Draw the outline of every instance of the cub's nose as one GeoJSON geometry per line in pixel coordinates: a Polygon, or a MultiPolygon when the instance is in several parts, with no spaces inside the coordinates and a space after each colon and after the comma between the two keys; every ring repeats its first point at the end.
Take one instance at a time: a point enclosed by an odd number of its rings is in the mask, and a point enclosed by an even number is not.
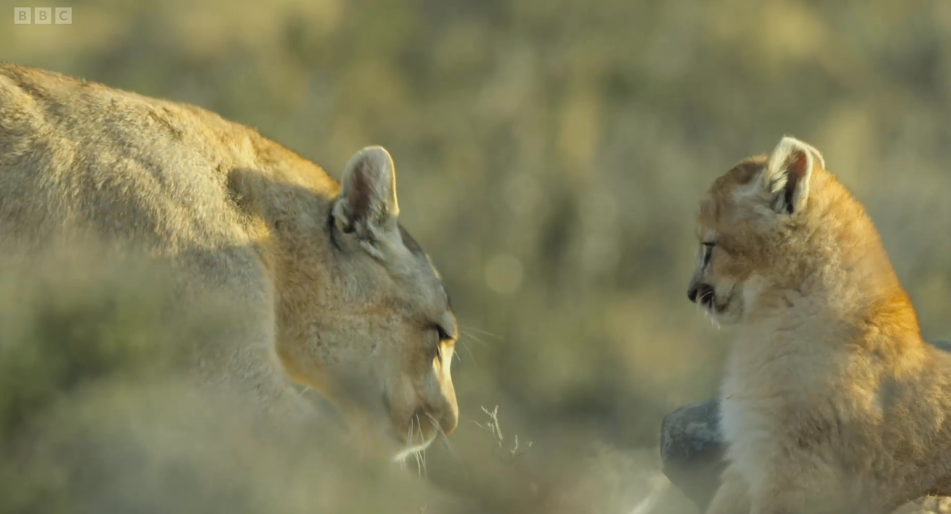
{"type": "Polygon", "coordinates": [[[708,294],[713,294],[713,288],[706,284],[699,284],[693,285],[688,289],[688,299],[695,304],[698,300],[698,298],[702,298],[708,294]]]}

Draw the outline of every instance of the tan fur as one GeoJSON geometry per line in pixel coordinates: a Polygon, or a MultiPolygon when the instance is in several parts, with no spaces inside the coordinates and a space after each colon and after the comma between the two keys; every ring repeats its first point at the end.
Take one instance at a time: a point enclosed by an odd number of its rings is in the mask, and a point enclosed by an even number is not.
{"type": "Polygon", "coordinates": [[[265,408],[291,414],[313,408],[297,396],[287,379],[323,391],[352,417],[388,434],[402,448],[424,446],[456,426],[458,413],[450,372],[456,325],[447,296],[428,258],[398,223],[394,165],[388,153],[378,146],[362,150],[347,164],[341,186],[317,166],[250,129],[193,106],[148,98],[49,72],[0,63],[0,248],[32,258],[86,239],[99,241],[116,250],[134,249],[175,267],[183,304],[207,291],[220,292],[242,303],[246,312],[229,342],[195,350],[203,383],[247,392],[265,408]]]}
{"type": "Polygon", "coordinates": [[[690,298],[704,305],[718,321],[738,327],[728,360],[722,391],[722,425],[728,444],[728,468],[708,514],[749,514],[885,513],[926,494],[948,494],[951,476],[951,358],[923,341],[916,313],[891,266],[875,227],[860,204],[826,169],[817,149],[787,136],[770,155],[747,159],[716,180],[701,204],[697,225],[700,241],[716,245],[701,248],[690,291],[690,298]]]}

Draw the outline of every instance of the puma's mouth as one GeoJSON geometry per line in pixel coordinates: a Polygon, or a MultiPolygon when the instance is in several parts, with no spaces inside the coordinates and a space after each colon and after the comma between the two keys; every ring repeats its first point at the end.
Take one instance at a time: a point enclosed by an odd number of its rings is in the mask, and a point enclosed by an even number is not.
{"type": "Polygon", "coordinates": [[[390,433],[393,441],[397,443],[398,449],[391,461],[396,462],[403,462],[407,457],[424,451],[436,439],[440,432],[433,417],[420,409],[404,423],[403,427],[394,427],[390,433]]]}
{"type": "Polygon", "coordinates": [[[734,289],[732,289],[725,295],[712,295],[707,306],[710,311],[716,314],[722,314],[731,308],[734,297],[734,289]]]}
{"type": "Polygon", "coordinates": [[[393,463],[403,463],[410,455],[418,454],[426,450],[432,442],[432,440],[420,444],[410,445],[405,447],[397,452],[391,459],[393,463]]]}

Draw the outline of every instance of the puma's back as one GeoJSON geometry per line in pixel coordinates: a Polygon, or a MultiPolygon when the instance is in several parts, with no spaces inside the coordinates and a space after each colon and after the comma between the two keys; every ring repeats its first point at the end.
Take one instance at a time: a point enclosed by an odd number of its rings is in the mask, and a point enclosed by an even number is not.
{"type": "Polygon", "coordinates": [[[142,242],[160,253],[191,245],[214,247],[224,244],[246,243],[246,237],[237,230],[241,221],[226,188],[228,172],[238,167],[268,171],[332,198],[339,188],[323,171],[244,126],[230,122],[198,107],[157,100],[48,72],[11,65],[0,65],[0,214],[2,235],[36,243],[54,235],[66,235],[76,231],[94,231],[95,236],[142,242]]]}

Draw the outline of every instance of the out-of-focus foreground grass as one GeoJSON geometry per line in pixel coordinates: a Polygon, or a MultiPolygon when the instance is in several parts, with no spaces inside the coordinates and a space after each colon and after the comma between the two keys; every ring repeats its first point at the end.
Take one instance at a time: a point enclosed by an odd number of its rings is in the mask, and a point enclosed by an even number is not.
{"type": "Polygon", "coordinates": [[[225,301],[212,301],[186,314],[174,308],[177,300],[164,278],[167,271],[141,261],[98,261],[73,257],[7,273],[0,283],[0,478],[0,512],[379,512],[385,497],[389,507],[408,512],[427,500],[405,474],[388,474],[368,465],[359,452],[342,452],[341,437],[334,426],[307,428],[271,423],[246,410],[238,400],[223,393],[195,395],[185,363],[189,346],[226,331],[233,314],[225,301]],[[376,490],[374,495],[360,494],[361,487],[376,490]]]}
{"type": "MultiPolygon", "coordinates": [[[[622,512],[643,497],[656,466],[657,431],[662,414],[681,403],[706,399],[715,391],[728,334],[711,328],[685,299],[685,285],[695,257],[693,218],[698,198],[713,178],[744,156],[768,150],[787,132],[823,150],[828,166],[865,202],[921,315],[926,338],[951,336],[951,240],[946,235],[951,218],[951,46],[951,4],[944,0],[843,0],[839,2],[727,0],[628,1],[624,0],[274,0],[60,1],[73,9],[73,25],[7,25],[0,33],[0,59],[67,72],[140,93],[195,103],[252,126],[337,174],[348,157],[365,144],[385,144],[396,160],[403,221],[432,256],[453,296],[463,330],[454,373],[462,419],[448,449],[442,442],[427,453],[426,473],[436,485],[514,509],[527,490],[537,499],[569,483],[605,500],[588,504],[593,511],[622,512]],[[504,437],[500,447],[485,423],[496,404],[504,437]]],[[[691,512],[674,492],[656,512],[691,512]]],[[[124,388],[104,387],[98,402],[124,402],[124,388]]],[[[296,476],[296,464],[275,459],[273,477],[296,476]]],[[[52,469],[55,483],[67,487],[75,478],[52,469]]],[[[244,478],[223,481],[245,495],[244,478]]],[[[50,348],[60,351],[62,335],[50,334],[50,348]]],[[[138,345],[123,350],[135,365],[138,345]]],[[[0,13],[24,4],[4,1],[0,13]]],[[[209,447],[230,441],[212,436],[209,447]]]]}
{"type": "Polygon", "coordinates": [[[240,316],[227,299],[211,295],[183,312],[164,267],[142,259],[112,260],[76,247],[69,256],[29,264],[0,262],[7,273],[0,282],[0,483],[0,512],[326,512],[330,513],[405,512],[475,513],[480,512],[576,512],[643,501],[658,484],[649,480],[650,460],[639,456],[642,466],[612,450],[601,448],[569,478],[521,465],[532,444],[503,431],[497,409],[484,412],[483,438],[468,449],[473,452],[454,458],[470,479],[454,491],[439,490],[427,483],[428,469],[425,455],[410,458],[403,466],[388,466],[360,449],[331,418],[315,425],[263,418],[239,398],[221,391],[199,393],[189,369],[189,349],[220,338],[240,316]]]}

